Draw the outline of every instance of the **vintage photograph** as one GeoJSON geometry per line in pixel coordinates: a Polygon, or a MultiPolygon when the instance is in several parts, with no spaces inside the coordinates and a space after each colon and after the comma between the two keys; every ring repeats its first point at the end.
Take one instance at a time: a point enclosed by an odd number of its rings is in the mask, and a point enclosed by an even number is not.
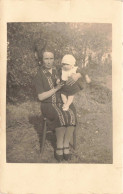
{"type": "Polygon", "coordinates": [[[70,163],[93,164],[113,164],[113,138],[112,115],[112,24],[108,23],[94,23],[72,22],[12,22],[7,24],[7,62],[6,105],[6,162],[9,163],[70,163]]]}

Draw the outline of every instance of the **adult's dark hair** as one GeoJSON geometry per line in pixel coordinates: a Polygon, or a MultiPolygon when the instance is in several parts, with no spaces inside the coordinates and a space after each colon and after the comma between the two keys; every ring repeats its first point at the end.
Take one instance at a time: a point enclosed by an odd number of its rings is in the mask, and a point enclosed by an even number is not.
{"type": "Polygon", "coordinates": [[[52,43],[48,42],[46,43],[42,43],[44,42],[40,41],[36,44],[35,45],[35,55],[38,61],[42,66],[43,64],[43,53],[46,52],[50,52],[54,54],[55,56],[55,49],[52,48],[52,43]]]}

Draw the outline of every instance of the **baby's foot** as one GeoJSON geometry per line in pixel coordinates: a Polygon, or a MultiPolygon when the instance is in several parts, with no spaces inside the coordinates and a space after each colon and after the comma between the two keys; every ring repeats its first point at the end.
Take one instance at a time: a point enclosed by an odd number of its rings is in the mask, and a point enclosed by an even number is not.
{"type": "Polygon", "coordinates": [[[64,112],[65,111],[68,111],[69,107],[67,104],[64,104],[62,108],[64,112]]]}

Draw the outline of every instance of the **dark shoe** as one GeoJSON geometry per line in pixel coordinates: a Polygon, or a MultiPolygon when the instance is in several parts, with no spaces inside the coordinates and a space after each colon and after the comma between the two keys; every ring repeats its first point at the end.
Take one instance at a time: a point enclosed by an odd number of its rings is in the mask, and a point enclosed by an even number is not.
{"type": "MultiPolygon", "coordinates": [[[[63,154],[63,158],[66,160],[70,160],[71,158],[71,154],[69,152],[68,154],[64,153],[63,154]]],[[[64,147],[64,149],[69,149],[69,147],[64,147]]]]}
{"type": "Polygon", "coordinates": [[[56,151],[59,150],[63,150],[63,148],[56,148],[55,152],[54,151],[54,156],[57,161],[60,162],[63,160],[63,154],[61,155],[57,154],[56,151]]]}

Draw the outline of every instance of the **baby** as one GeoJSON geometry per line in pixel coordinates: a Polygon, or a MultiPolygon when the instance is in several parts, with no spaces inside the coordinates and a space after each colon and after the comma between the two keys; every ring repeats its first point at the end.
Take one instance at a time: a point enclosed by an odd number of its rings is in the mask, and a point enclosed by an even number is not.
{"type": "MultiPolygon", "coordinates": [[[[74,97],[75,94],[79,91],[83,89],[83,85],[82,80],[81,78],[71,86],[72,85],[67,85],[66,82],[67,81],[69,77],[71,77],[72,74],[80,73],[79,70],[80,69],[76,66],[75,65],[76,61],[75,58],[71,55],[65,55],[62,59],[62,66],[60,76],[61,77],[61,82],[64,83],[64,84],[61,90],[61,97],[64,104],[62,108],[63,108],[64,111],[67,111],[68,110],[70,105],[72,104],[74,97]]],[[[89,80],[90,81],[88,76],[86,74],[86,80],[89,84],[89,80]]],[[[57,85],[60,81],[60,80],[57,80],[57,85]]]]}

